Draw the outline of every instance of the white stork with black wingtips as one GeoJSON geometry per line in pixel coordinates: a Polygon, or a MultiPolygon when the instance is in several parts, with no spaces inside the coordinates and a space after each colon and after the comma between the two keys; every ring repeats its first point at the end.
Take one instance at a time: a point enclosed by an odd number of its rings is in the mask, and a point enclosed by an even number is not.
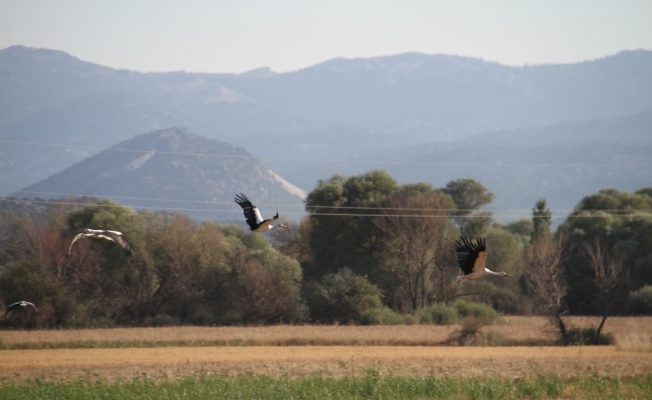
{"type": "Polygon", "coordinates": [[[40,313],[37,308],[33,303],[25,301],[19,301],[9,305],[4,315],[5,319],[9,313],[15,309],[19,307],[27,308],[28,307],[32,307],[36,312],[37,313],[41,314],[40,313]]]}
{"type": "Polygon", "coordinates": [[[278,211],[273,218],[264,220],[256,206],[252,204],[248,197],[243,193],[235,194],[235,201],[243,210],[246,221],[249,226],[251,231],[240,236],[240,238],[253,233],[259,233],[271,230],[275,228],[282,228],[289,229],[289,227],[281,223],[277,225],[273,226],[270,224],[279,218],[278,211]]]}
{"type": "Polygon", "coordinates": [[[468,237],[462,237],[460,242],[456,241],[455,246],[458,256],[458,263],[462,271],[462,275],[456,277],[456,280],[449,283],[449,284],[462,282],[468,279],[477,279],[489,275],[502,276],[504,277],[515,278],[505,272],[495,272],[490,270],[485,267],[486,255],[486,242],[484,238],[477,238],[475,244],[468,237]]]}
{"type": "Polygon", "coordinates": [[[125,239],[122,232],[110,230],[83,229],[80,233],[75,236],[70,245],[68,254],[71,254],[72,247],[77,240],[81,238],[88,238],[103,239],[111,241],[116,243],[120,245],[123,249],[126,255],[129,256],[133,253],[133,248],[129,242],[125,239]]]}

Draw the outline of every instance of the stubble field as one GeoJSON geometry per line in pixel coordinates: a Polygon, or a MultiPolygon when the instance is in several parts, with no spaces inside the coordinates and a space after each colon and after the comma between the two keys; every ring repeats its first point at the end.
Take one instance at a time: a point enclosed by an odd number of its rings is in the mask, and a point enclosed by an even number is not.
{"type": "MultiPolygon", "coordinates": [[[[1,331],[0,378],[4,382],[29,378],[64,379],[93,376],[111,380],[145,375],[155,378],[174,378],[199,374],[237,377],[251,375],[303,377],[316,375],[338,377],[361,375],[370,370],[389,375],[516,378],[548,373],[564,377],[587,373],[601,376],[618,377],[641,375],[652,371],[652,354],[649,350],[652,318],[611,318],[604,330],[615,338],[616,346],[595,346],[561,347],[551,346],[555,333],[548,329],[544,319],[533,317],[505,317],[502,324],[483,328],[483,334],[501,346],[453,347],[439,345],[459,327],[423,325],[371,326],[318,326],[130,328],[83,330],[1,331]],[[534,346],[517,346],[525,343],[539,343],[534,346]]],[[[571,321],[575,327],[596,326],[596,320],[578,317],[571,321]]]]}

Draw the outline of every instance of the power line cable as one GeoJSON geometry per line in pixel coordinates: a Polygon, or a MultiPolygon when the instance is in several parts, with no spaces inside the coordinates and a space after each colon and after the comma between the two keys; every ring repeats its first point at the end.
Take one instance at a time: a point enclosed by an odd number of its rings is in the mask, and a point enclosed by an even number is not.
{"type": "MultiPolygon", "coordinates": [[[[78,203],[73,202],[30,200],[20,199],[0,199],[0,201],[11,202],[20,202],[41,204],[48,205],[72,205],[82,207],[86,206],[101,207],[123,207],[137,209],[146,209],[168,211],[184,211],[207,212],[232,213],[241,214],[243,210],[226,210],[204,209],[180,208],[158,207],[135,206],[98,204],[78,203]]],[[[482,215],[474,215],[454,216],[447,214],[442,215],[424,214],[371,214],[349,213],[310,213],[286,212],[284,213],[290,215],[331,216],[373,217],[399,217],[422,218],[485,218],[488,216],[482,215]]],[[[533,215],[501,215],[492,217],[501,218],[533,218],[533,215]]],[[[595,215],[569,215],[565,218],[598,218],[601,216],[595,215]]],[[[650,211],[633,211],[623,216],[652,214],[650,211]]],[[[554,216],[555,212],[551,212],[554,216]]]]}
{"type": "MultiPolygon", "coordinates": [[[[256,203],[261,206],[278,207],[301,207],[319,209],[341,209],[364,210],[391,211],[397,210],[406,211],[435,211],[458,212],[465,212],[488,211],[493,213],[510,212],[530,212],[531,208],[515,209],[486,209],[482,210],[474,209],[460,209],[454,208],[450,209],[432,208],[403,208],[381,207],[348,206],[308,205],[266,203],[256,203]]],[[[210,204],[233,204],[233,201],[211,201],[193,200],[137,197],[104,195],[85,195],[72,193],[54,192],[30,191],[20,190],[0,189],[2,191],[13,193],[26,193],[35,194],[68,196],[81,198],[85,197],[150,201],[210,204]]],[[[633,210],[603,209],[584,209],[580,210],[570,209],[558,209],[554,211],[558,213],[579,211],[588,212],[629,213],[633,210]]],[[[639,212],[644,210],[634,210],[639,212]]]]}

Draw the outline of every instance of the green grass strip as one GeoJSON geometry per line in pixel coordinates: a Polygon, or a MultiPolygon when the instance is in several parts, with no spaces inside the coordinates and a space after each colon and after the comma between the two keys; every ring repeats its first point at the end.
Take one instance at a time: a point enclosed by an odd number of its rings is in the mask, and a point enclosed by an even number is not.
{"type": "Polygon", "coordinates": [[[431,399],[548,399],[561,397],[579,399],[624,399],[652,397],[652,374],[625,378],[603,377],[592,375],[563,378],[553,375],[544,375],[515,379],[438,377],[382,376],[376,371],[368,371],[365,376],[337,378],[316,376],[302,378],[254,376],[244,376],[233,378],[212,375],[192,376],[181,379],[167,379],[137,378],[110,382],[104,379],[93,379],[85,378],[69,381],[30,380],[21,382],[3,382],[0,386],[0,399],[154,399],[431,399]]]}

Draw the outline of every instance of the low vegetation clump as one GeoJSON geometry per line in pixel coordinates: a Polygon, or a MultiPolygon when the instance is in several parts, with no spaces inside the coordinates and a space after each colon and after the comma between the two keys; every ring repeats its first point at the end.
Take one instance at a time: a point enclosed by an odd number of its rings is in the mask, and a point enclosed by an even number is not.
{"type": "Polygon", "coordinates": [[[637,315],[652,315],[652,285],[646,285],[637,291],[633,292],[629,295],[628,301],[628,305],[630,310],[632,314],[637,315]]]}
{"type": "Polygon", "coordinates": [[[396,313],[388,307],[379,307],[375,308],[369,309],[363,312],[361,316],[360,321],[362,325],[395,325],[406,324],[406,318],[396,313]]]}
{"type": "Polygon", "coordinates": [[[321,323],[338,323],[342,324],[351,323],[360,323],[362,315],[369,310],[381,308],[380,294],[377,287],[368,282],[366,278],[353,274],[349,269],[345,268],[336,273],[325,275],[320,281],[311,283],[306,286],[305,295],[310,312],[311,320],[321,323]]]}
{"type": "Polygon", "coordinates": [[[457,299],[453,306],[462,317],[466,317],[478,319],[486,325],[494,323],[497,319],[499,315],[498,315],[497,311],[487,304],[468,301],[461,299],[457,299]]]}
{"type": "Polygon", "coordinates": [[[588,345],[610,345],[614,343],[614,339],[612,335],[608,334],[602,334],[598,336],[596,328],[573,328],[567,331],[567,335],[561,338],[561,344],[569,346],[588,345]]]}
{"type": "Polygon", "coordinates": [[[447,305],[443,303],[434,303],[431,307],[420,310],[417,314],[420,323],[424,324],[451,325],[459,322],[461,317],[456,308],[447,305]]]}
{"type": "Polygon", "coordinates": [[[164,399],[181,398],[204,399],[250,399],[254,398],[275,399],[316,399],[327,398],[350,399],[384,399],[388,398],[417,399],[435,398],[442,399],[476,398],[489,399],[538,399],[561,398],[589,399],[633,398],[646,397],[652,390],[652,374],[623,378],[608,378],[589,375],[578,376],[568,379],[553,375],[538,375],[530,378],[504,379],[495,378],[439,377],[432,375],[423,377],[407,376],[382,376],[378,371],[370,370],[363,377],[349,376],[341,378],[318,375],[301,378],[257,376],[242,376],[234,378],[206,375],[172,379],[157,380],[145,377],[111,382],[105,379],[93,379],[89,377],[72,381],[53,381],[33,380],[7,383],[0,386],[0,399],[19,400],[23,399],[50,398],[83,399],[89,398],[106,399],[164,399]]]}

